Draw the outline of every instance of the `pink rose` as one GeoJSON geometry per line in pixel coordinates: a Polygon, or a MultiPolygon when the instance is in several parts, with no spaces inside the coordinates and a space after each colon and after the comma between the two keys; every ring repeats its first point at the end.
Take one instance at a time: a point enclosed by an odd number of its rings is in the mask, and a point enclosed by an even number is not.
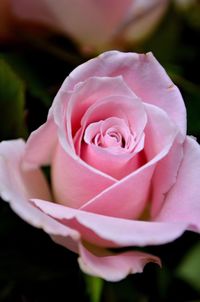
{"type": "Polygon", "coordinates": [[[97,49],[108,48],[112,48],[113,44],[120,43],[120,45],[127,41],[134,41],[139,39],[150,32],[154,28],[165,11],[169,0],[110,0],[62,0],[55,1],[55,0],[10,0],[12,11],[15,16],[23,21],[28,22],[40,23],[54,30],[70,36],[78,43],[87,48],[97,49]]]}
{"type": "Polygon", "coordinates": [[[120,280],[130,273],[141,272],[145,264],[151,261],[159,263],[159,259],[146,253],[132,250],[122,252],[121,248],[164,244],[177,239],[185,230],[200,231],[200,148],[197,142],[191,137],[186,136],[186,116],[185,107],[179,90],[171,81],[164,70],[151,54],[122,53],[117,51],[106,52],[78,67],[67,77],[57,95],[49,112],[47,122],[31,134],[26,144],[21,140],[5,141],[0,144],[0,190],[2,198],[9,202],[13,210],[26,221],[48,233],[54,241],[79,254],[79,264],[84,272],[112,281],[120,280]],[[40,169],[43,165],[51,165],[52,194],[40,169]]]}

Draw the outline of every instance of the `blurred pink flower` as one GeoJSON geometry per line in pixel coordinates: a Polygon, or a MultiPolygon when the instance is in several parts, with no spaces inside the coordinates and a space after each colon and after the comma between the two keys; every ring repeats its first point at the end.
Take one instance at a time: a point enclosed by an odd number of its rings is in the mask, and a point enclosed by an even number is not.
{"type": "Polygon", "coordinates": [[[13,14],[21,21],[37,23],[45,25],[53,30],[69,36],[85,49],[98,50],[111,48],[116,46],[121,47],[128,42],[134,42],[142,38],[153,30],[156,25],[165,11],[169,0],[117,0],[60,0],[56,1],[52,0],[10,0],[13,14]]]}

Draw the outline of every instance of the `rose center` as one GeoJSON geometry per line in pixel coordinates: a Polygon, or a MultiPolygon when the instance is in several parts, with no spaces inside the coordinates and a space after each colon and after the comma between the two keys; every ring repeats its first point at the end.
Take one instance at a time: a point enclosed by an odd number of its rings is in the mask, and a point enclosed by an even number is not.
{"type": "Polygon", "coordinates": [[[124,142],[125,141],[123,136],[122,135],[117,129],[111,128],[106,131],[105,135],[101,135],[100,133],[100,139],[98,143],[98,145],[105,148],[112,147],[120,147],[124,148],[125,145],[124,142]]]}
{"type": "Polygon", "coordinates": [[[109,118],[103,121],[95,122],[88,125],[85,131],[84,136],[84,142],[90,145],[92,144],[98,147],[103,148],[113,153],[129,153],[133,151],[136,145],[136,137],[135,133],[132,133],[126,121],[122,119],[112,117],[114,118],[109,118]]]}

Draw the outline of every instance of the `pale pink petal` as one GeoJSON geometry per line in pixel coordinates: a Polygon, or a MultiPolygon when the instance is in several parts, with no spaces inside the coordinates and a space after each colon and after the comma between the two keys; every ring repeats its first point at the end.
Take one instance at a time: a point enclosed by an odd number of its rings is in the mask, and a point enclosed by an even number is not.
{"type": "Polygon", "coordinates": [[[83,203],[81,207],[82,210],[110,216],[131,219],[138,219],[142,213],[145,207],[149,200],[150,196],[150,190],[151,180],[154,170],[157,159],[156,160],[144,165],[127,176],[119,180],[113,185],[102,191],[87,202],[83,203]]]}
{"type": "Polygon", "coordinates": [[[82,160],[77,156],[75,158],[70,155],[58,144],[52,163],[52,170],[51,168],[52,182],[53,190],[56,201],[63,204],[76,208],[80,207],[83,204],[98,194],[103,190],[109,187],[114,184],[116,180],[110,176],[90,166],[82,160]]]}
{"type": "Polygon", "coordinates": [[[84,272],[90,275],[99,277],[104,279],[108,281],[114,282],[119,281],[126,277],[130,274],[139,273],[143,271],[144,267],[147,263],[152,262],[156,263],[159,265],[161,265],[159,258],[142,252],[136,251],[132,251],[120,253],[115,254],[108,251],[102,251],[102,255],[96,255],[92,253],[81,245],[80,250],[80,256],[78,260],[81,268],[84,272]]]}
{"type": "Polygon", "coordinates": [[[53,153],[55,150],[57,141],[56,126],[52,118],[49,118],[46,123],[39,127],[38,129],[31,133],[28,140],[26,144],[26,151],[24,155],[23,161],[24,167],[29,168],[33,168],[38,167],[42,165],[46,165],[50,164],[52,157],[53,153]]]}
{"type": "Polygon", "coordinates": [[[32,203],[39,209],[62,224],[74,229],[78,231],[81,235],[82,240],[98,246],[110,248],[119,247],[139,246],[141,247],[149,245],[158,245],[170,242],[181,236],[183,232],[188,228],[188,224],[184,223],[158,222],[148,221],[139,221],[105,216],[76,209],[71,208],[42,200],[32,200],[32,203]]]}
{"type": "Polygon", "coordinates": [[[144,54],[128,53],[123,53],[116,51],[110,51],[102,54],[96,58],[89,61],[81,65],[74,70],[64,82],[61,88],[61,91],[66,91],[73,88],[78,83],[92,76],[100,76],[115,77],[121,75],[129,86],[138,97],[142,98],[145,102],[156,105],[166,111],[169,115],[179,127],[181,132],[185,135],[186,129],[186,115],[184,103],[180,92],[168,76],[163,68],[151,53],[144,54]]]}
{"type": "Polygon", "coordinates": [[[11,197],[15,190],[16,195],[22,194],[27,198],[32,198],[35,196],[39,196],[44,199],[51,200],[51,195],[49,190],[48,185],[42,172],[38,169],[31,171],[24,171],[21,166],[21,164],[25,151],[25,142],[20,139],[16,140],[6,141],[1,142],[0,147],[1,173],[1,182],[0,180],[2,190],[1,191],[3,195],[8,194],[9,199],[10,193],[11,197]],[[13,189],[9,193],[10,187],[13,189]]]}
{"type": "Polygon", "coordinates": [[[179,169],[176,182],[170,191],[167,195],[162,208],[156,219],[156,220],[161,221],[183,222],[187,223],[191,225],[190,229],[200,232],[200,222],[199,218],[200,212],[200,188],[199,184],[200,176],[200,147],[198,143],[191,137],[187,137],[184,144],[184,149],[183,160],[179,169]]]}
{"type": "Polygon", "coordinates": [[[146,156],[148,160],[148,162],[158,154],[164,151],[165,154],[161,157],[164,157],[169,151],[172,146],[177,135],[179,133],[177,128],[173,121],[172,121],[166,113],[158,107],[148,104],[144,104],[146,112],[148,117],[148,121],[144,131],[145,133],[145,145],[144,147],[146,156]],[[167,147],[167,151],[166,153],[166,149],[167,147]]]}
{"type": "Polygon", "coordinates": [[[183,159],[183,143],[182,138],[183,137],[178,134],[168,154],[163,159],[163,160],[158,163],[156,167],[155,172],[152,179],[152,184],[151,211],[151,215],[152,219],[157,216],[169,191],[174,184],[176,184],[177,178],[178,170],[183,159]]]}
{"type": "Polygon", "coordinates": [[[36,227],[41,228],[50,235],[66,237],[74,241],[74,251],[79,239],[79,233],[76,231],[71,229],[67,226],[61,224],[44,214],[36,208],[29,202],[29,198],[33,198],[37,197],[51,200],[51,198],[47,183],[41,171],[37,169],[29,171],[22,171],[21,163],[25,150],[25,143],[21,140],[14,140],[0,143],[0,194],[3,199],[9,203],[14,212],[27,222],[36,227]]]}
{"type": "MultiPolygon", "coordinates": [[[[183,142],[183,138],[181,134],[177,133],[176,137],[173,143],[170,148],[169,153],[164,156],[162,160],[157,163],[156,168],[154,174],[152,178],[151,214],[152,220],[156,215],[161,207],[166,194],[172,186],[176,181],[177,174],[179,166],[183,156],[182,146],[183,142]]],[[[145,144],[147,157],[151,160],[152,156],[151,153],[154,152],[155,148],[162,148],[161,145],[164,147],[164,141],[161,137],[167,136],[167,132],[169,125],[173,128],[173,123],[170,121],[164,124],[162,116],[158,111],[156,121],[157,119],[157,125],[152,123],[153,127],[154,128],[150,127],[150,133],[146,133],[146,137],[145,144]],[[157,131],[158,125],[162,125],[162,127],[159,126],[159,136],[157,131]],[[151,133],[155,134],[152,137],[151,133]]],[[[154,120],[157,109],[152,107],[151,110],[155,110],[153,118],[154,120]]]]}

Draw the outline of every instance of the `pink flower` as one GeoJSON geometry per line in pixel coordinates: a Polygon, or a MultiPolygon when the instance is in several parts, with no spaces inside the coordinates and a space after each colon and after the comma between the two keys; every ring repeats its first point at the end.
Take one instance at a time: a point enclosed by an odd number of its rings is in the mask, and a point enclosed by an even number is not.
{"type": "Polygon", "coordinates": [[[122,46],[126,41],[132,42],[141,38],[153,30],[156,25],[165,11],[169,0],[110,0],[62,0],[55,1],[53,0],[10,0],[13,15],[25,22],[32,22],[42,24],[54,30],[70,36],[83,47],[95,49],[111,48],[118,43],[122,46]]]}
{"type": "Polygon", "coordinates": [[[26,221],[48,233],[54,241],[79,254],[79,264],[83,271],[111,281],[120,280],[130,273],[141,272],[145,264],[151,261],[159,263],[159,258],[134,250],[134,247],[142,247],[167,243],[176,239],[186,230],[200,232],[200,188],[198,183],[200,176],[200,148],[197,142],[191,137],[186,136],[186,116],[185,107],[180,92],[151,53],[144,54],[112,52],[106,52],[78,67],[67,77],[57,94],[48,115],[47,122],[31,134],[26,144],[21,140],[5,141],[0,144],[0,190],[2,198],[9,202],[13,210],[26,221]],[[52,194],[40,169],[43,165],[51,165],[52,194]],[[133,247],[132,250],[122,252],[120,248],[133,247]]]}

